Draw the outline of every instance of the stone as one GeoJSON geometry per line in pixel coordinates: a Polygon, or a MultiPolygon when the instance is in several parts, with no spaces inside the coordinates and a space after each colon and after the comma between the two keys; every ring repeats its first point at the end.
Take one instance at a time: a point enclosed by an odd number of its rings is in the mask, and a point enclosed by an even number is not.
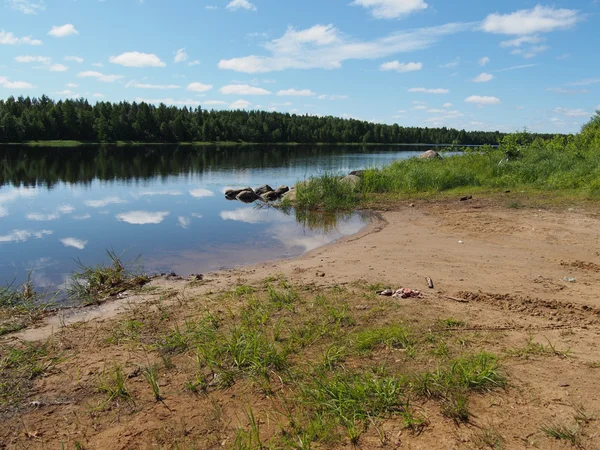
{"type": "Polygon", "coordinates": [[[259,196],[268,192],[274,191],[275,190],[268,185],[264,185],[254,190],[255,193],[259,196]]]}
{"type": "Polygon", "coordinates": [[[364,175],[365,171],[366,170],[356,170],[349,173],[349,175],[351,175],[361,177],[364,175]]]}
{"type": "Polygon", "coordinates": [[[253,190],[249,187],[245,187],[247,188],[230,189],[226,190],[225,193],[226,198],[231,199],[236,199],[239,194],[246,191],[251,191],[253,190]]]}
{"type": "Polygon", "coordinates": [[[286,193],[290,191],[290,189],[288,186],[282,185],[283,186],[279,186],[275,191],[275,194],[276,192],[278,196],[281,196],[286,193]]]}
{"type": "Polygon", "coordinates": [[[291,202],[295,202],[297,197],[297,193],[295,189],[289,191],[285,194],[284,194],[283,198],[291,202]]]}
{"type": "Polygon", "coordinates": [[[274,191],[268,191],[270,192],[263,193],[260,197],[263,201],[268,202],[274,201],[278,199],[279,197],[279,195],[274,191]]]}
{"type": "Polygon", "coordinates": [[[418,157],[421,159],[434,159],[441,158],[441,157],[437,151],[433,150],[427,150],[427,151],[423,153],[418,157]]]}
{"type": "Polygon", "coordinates": [[[355,186],[359,183],[361,179],[358,176],[354,175],[349,175],[341,179],[341,182],[351,184],[349,185],[355,186]]]}
{"type": "Polygon", "coordinates": [[[259,199],[259,197],[254,191],[250,190],[246,190],[241,192],[236,196],[236,199],[244,203],[251,203],[259,199]]]}

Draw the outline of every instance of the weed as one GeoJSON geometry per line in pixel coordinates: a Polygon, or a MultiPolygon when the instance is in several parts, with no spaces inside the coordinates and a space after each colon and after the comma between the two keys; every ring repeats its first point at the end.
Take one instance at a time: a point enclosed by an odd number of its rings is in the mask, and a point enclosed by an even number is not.
{"type": "Polygon", "coordinates": [[[449,317],[451,318],[442,319],[438,319],[437,323],[440,328],[450,329],[463,328],[467,326],[466,322],[453,318],[449,317]]]}
{"type": "Polygon", "coordinates": [[[359,201],[359,188],[350,183],[342,181],[341,177],[330,173],[326,173],[321,176],[312,178],[304,182],[297,184],[296,197],[296,204],[299,209],[318,210],[332,211],[339,210],[347,210],[353,208],[359,201]]]}
{"type": "Polygon", "coordinates": [[[147,381],[151,387],[154,397],[156,401],[162,401],[163,399],[160,393],[160,388],[158,380],[159,378],[158,366],[155,364],[145,366],[142,371],[144,377],[147,381]]]}
{"type": "Polygon", "coordinates": [[[98,391],[107,395],[107,403],[120,399],[127,400],[131,400],[131,394],[126,385],[125,377],[122,368],[118,365],[114,365],[111,370],[104,369],[100,377],[98,391]]]}
{"type": "Polygon", "coordinates": [[[580,437],[580,428],[577,424],[573,426],[562,424],[557,424],[555,423],[542,426],[541,429],[547,436],[559,440],[564,440],[569,442],[574,445],[578,444],[580,437]]]}
{"type": "Polygon", "coordinates": [[[504,437],[498,433],[496,429],[492,427],[484,427],[474,433],[471,439],[475,446],[480,449],[484,449],[488,448],[494,450],[503,450],[506,441],[504,437]]]}
{"type": "Polygon", "coordinates": [[[185,381],[185,389],[197,395],[202,392],[202,393],[206,393],[208,386],[205,378],[197,373],[196,378],[185,381]]]}
{"type": "Polygon", "coordinates": [[[403,327],[396,325],[382,327],[384,328],[369,329],[359,332],[354,336],[355,348],[360,352],[368,352],[372,351],[378,346],[384,346],[388,348],[405,349],[412,345],[412,340],[408,331],[403,327]]]}
{"type": "Polygon", "coordinates": [[[233,290],[232,295],[236,297],[242,297],[244,296],[253,294],[255,290],[250,286],[243,285],[239,285],[233,290]]]}
{"type": "Polygon", "coordinates": [[[470,417],[468,398],[464,392],[452,392],[448,397],[443,400],[441,410],[443,415],[457,422],[468,422],[470,417]]]}
{"type": "Polygon", "coordinates": [[[27,281],[19,287],[15,287],[11,284],[4,286],[0,286],[0,336],[20,330],[34,323],[43,317],[45,313],[53,304],[56,294],[52,297],[48,299],[49,295],[41,295],[36,292],[30,278],[32,273],[29,273],[27,281]]]}
{"type": "Polygon", "coordinates": [[[345,360],[347,356],[347,349],[344,347],[339,347],[335,345],[330,345],[326,350],[323,356],[323,361],[321,365],[324,369],[329,371],[333,371],[339,367],[345,360]]]}

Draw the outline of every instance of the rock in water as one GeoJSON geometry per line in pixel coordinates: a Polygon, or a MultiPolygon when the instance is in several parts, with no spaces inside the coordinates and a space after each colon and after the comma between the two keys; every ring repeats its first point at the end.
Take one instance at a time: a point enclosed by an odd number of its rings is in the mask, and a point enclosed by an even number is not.
{"type": "Polygon", "coordinates": [[[441,158],[441,157],[437,151],[433,150],[428,150],[420,155],[419,158],[422,159],[432,159],[441,158]]]}
{"type": "Polygon", "coordinates": [[[360,177],[359,177],[355,175],[349,175],[341,179],[341,182],[351,184],[349,185],[356,186],[360,181],[360,177]]]}
{"type": "Polygon", "coordinates": [[[243,191],[239,193],[236,197],[236,199],[242,202],[247,203],[251,203],[259,199],[259,197],[254,191],[250,190],[248,191],[243,191]]]}
{"type": "Polygon", "coordinates": [[[277,200],[279,197],[279,195],[274,191],[270,191],[260,195],[260,197],[261,199],[266,202],[269,202],[277,200]]]}
{"type": "Polygon", "coordinates": [[[275,191],[268,185],[263,185],[255,190],[254,192],[259,196],[260,196],[268,192],[275,191]]]}
{"type": "Polygon", "coordinates": [[[286,193],[290,191],[290,189],[288,186],[282,185],[275,190],[275,193],[279,196],[281,196],[286,193]]]}
{"type": "Polygon", "coordinates": [[[239,194],[246,191],[251,191],[253,190],[249,187],[245,187],[247,188],[230,189],[226,190],[225,193],[226,198],[231,199],[236,199],[239,194]]]}

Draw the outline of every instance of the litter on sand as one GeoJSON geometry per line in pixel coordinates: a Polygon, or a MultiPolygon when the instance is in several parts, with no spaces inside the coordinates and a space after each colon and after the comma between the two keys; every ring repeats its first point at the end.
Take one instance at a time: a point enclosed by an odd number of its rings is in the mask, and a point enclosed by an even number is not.
{"type": "Polygon", "coordinates": [[[394,290],[388,289],[376,292],[379,296],[390,296],[394,298],[400,298],[404,299],[409,298],[423,298],[422,294],[419,290],[407,288],[400,288],[402,289],[394,290]]]}

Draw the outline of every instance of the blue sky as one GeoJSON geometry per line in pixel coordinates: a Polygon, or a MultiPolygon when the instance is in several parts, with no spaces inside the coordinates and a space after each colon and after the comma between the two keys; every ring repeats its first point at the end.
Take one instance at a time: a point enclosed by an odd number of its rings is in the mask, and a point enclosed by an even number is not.
{"type": "Polygon", "coordinates": [[[0,97],[46,94],[54,98],[85,97],[93,101],[145,101],[219,109],[232,108],[261,109],[349,117],[400,125],[512,131],[525,127],[538,132],[577,132],[600,105],[600,60],[597,56],[600,3],[596,0],[560,0],[550,3],[522,0],[487,1],[475,0],[36,0],[0,0],[0,97]]]}

